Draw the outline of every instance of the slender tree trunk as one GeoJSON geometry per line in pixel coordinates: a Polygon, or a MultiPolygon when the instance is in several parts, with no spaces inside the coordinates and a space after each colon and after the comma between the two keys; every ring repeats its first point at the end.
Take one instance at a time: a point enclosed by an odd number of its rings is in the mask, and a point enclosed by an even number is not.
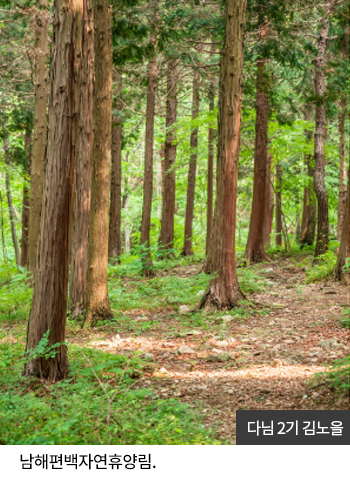
{"type": "Polygon", "coordinates": [[[270,235],[272,230],[273,218],[274,208],[273,175],[272,168],[272,157],[270,153],[268,153],[267,164],[267,171],[266,194],[265,220],[264,223],[264,232],[263,239],[264,247],[269,247],[271,243],[270,239],[270,235]]]}
{"type": "MultiPolygon", "coordinates": [[[[195,187],[197,163],[198,133],[198,126],[192,132],[190,140],[191,152],[188,175],[187,197],[185,221],[184,242],[182,253],[185,256],[193,255],[192,242],[192,231],[194,208],[195,187]]],[[[199,111],[200,72],[195,69],[193,79],[192,115],[192,120],[194,120],[198,117],[199,111]]]]}
{"type": "Polygon", "coordinates": [[[80,97],[80,120],[77,140],[76,163],[76,192],[71,257],[71,267],[69,297],[69,310],[74,318],[81,316],[86,309],[87,289],[88,252],[89,240],[90,207],[93,140],[93,86],[94,64],[94,34],[92,0],[82,0],[84,7],[84,16],[82,36],[82,48],[80,84],[81,88],[80,97]]]}
{"type": "Polygon", "coordinates": [[[27,129],[24,138],[26,155],[27,155],[25,171],[24,174],[22,212],[22,227],[21,250],[21,256],[20,265],[23,267],[27,267],[28,263],[28,237],[29,215],[29,193],[28,184],[30,177],[31,154],[31,150],[32,136],[31,130],[27,129]]]}
{"type": "MultiPolygon", "coordinates": [[[[157,79],[157,62],[155,57],[149,61],[148,76],[147,104],[146,117],[145,151],[144,166],[143,201],[141,232],[140,244],[143,248],[143,274],[148,276],[153,274],[153,265],[150,252],[150,237],[151,215],[152,204],[153,184],[153,153],[154,131],[155,103],[155,95],[157,79]]],[[[156,48],[156,40],[154,36],[153,41],[154,48],[156,48]]]]}
{"type": "MultiPolygon", "coordinates": [[[[208,133],[208,162],[207,195],[207,222],[206,245],[206,254],[208,254],[209,250],[211,236],[213,224],[213,181],[214,159],[214,144],[215,130],[213,126],[209,126],[208,133]]],[[[214,109],[215,101],[215,76],[211,75],[210,81],[209,94],[209,110],[211,113],[214,109]]]]}
{"type": "Polygon", "coordinates": [[[87,313],[86,320],[87,324],[92,324],[98,318],[112,318],[108,295],[108,241],[110,174],[111,152],[112,82],[112,47],[111,24],[111,7],[108,0],[95,0],[94,9],[94,23],[95,75],[93,99],[93,166],[92,173],[88,263],[87,298],[87,313]]]}
{"type": "Polygon", "coordinates": [[[122,103],[120,96],[121,92],[122,78],[121,70],[119,70],[115,80],[116,86],[115,109],[112,119],[112,167],[111,172],[110,207],[109,234],[109,244],[108,249],[109,257],[119,263],[122,251],[121,244],[121,192],[122,170],[122,119],[121,117],[122,103]]]}
{"type": "Polygon", "coordinates": [[[175,175],[176,143],[175,145],[176,135],[173,127],[176,121],[177,111],[177,82],[178,78],[177,69],[177,62],[171,59],[168,63],[167,70],[167,95],[166,118],[166,137],[164,149],[164,171],[162,195],[162,204],[160,244],[163,248],[170,249],[174,248],[174,227],[175,205],[175,175]]]}
{"type": "Polygon", "coordinates": [[[15,224],[15,209],[13,203],[10,182],[10,176],[9,172],[11,168],[11,164],[9,152],[7,138],[8,140],[8,134],[6,128],[5,118],[3,115],[2,122],[2,126],[3,146],[4,152],[5,162],[7,169],[5,175],[5,179],[7,198],[9,212],[9,216],[11,231],[12,240],[15,252],[15,256],[16,266],[20,266],[20,253],[17,236],[15,224]]]}
{"type": "Polygon", "coordinates": [[[338,213],[337,236],[338,240],[341,241],[343,222],[346,208],[347,190],[346,181],[347,183],[347,176],[345,162],[345,126],[346,104],[346,96],[347,95],[343,94],[340,105],[340,111],[338,115],[339,133],[340,137],[339,152],[339,194],[338,213]]]}
{"type": "MultiPolygon", "coordinates": [[[[350,182],[348,182],[347,191],[347,195],[345,211],[343,222],[342,235],[340,247],[336,265],[334,273],[335,280],[340,281],[344,275],[343,268],[346,262],[346,258],[350,258],[350,182]]],[[[349,169],[348,174],[350,180],[350,160],[349,163],[349,169]]]]}
{"type": "Polygon", "coordinates": [[[276,237],[275,241],[277,246],[282,246],[282,230],[283,232],[282,223],[282,172],[280,164],[276,164],[276,173],[275,204],[275,209],[276,231],[276,237]]]}
{"type": "Polygon", "coordinates": [[[218,273],[211,281],[208,288],[201,301],[200,308],[213,303],[215,307],[229,309],[235,307],[243,296],[239,288],[236,272],[235,253],[236,209],[239,152],[243,71],[243,41],[245,21],[246,0],[226,0],[226,19],[225,38],[220,70],[218,130],[217,183],[215,210],[211,242],[208,258],[211,265],[210,272],[218,273]]]}
{"type": "Polygon", "coordinates": [[[54,28],[52,44],[48,138],[41,221],[32,305],[28,324],[26,348],[27,352],[36,347],[45,334],[49,331],[48,338],[49,346],[59,344],[55,349],[55,357],[37,357],[28,361],[25,367],[25,374],[55,381],[65,378],[68,373],[67,347],[63,344],[65,336],[69,262],[70,232],[72,227],[75,181],[75,152],[77,132],[77,115],[79,108],[81,37],[83,8],[81,0],[56,0],[54,6],[54,28]]]}
{"type": "Polygon", "coordinates": [[[314,161],[315,165],[314,174],[314,187],[317,198],[318,206],[318,217],[317,238],[315,252],[315,258],[327,251],[328,247],[329,230],[328,211],[328,198],[325,183],[325,161],[324,144],[326,132],[326,120],[324,98],[325,100],[325,79],[324,74],[325,56],[329,25],[329,19],[325,15],[320,31],[317,43],[317,49],[318,53],[315,59],[315,74],[314,81],[315,85],[316,107],[315,137],[314,144],[314,161]]]}
{"type": "Polygon", "coordinates": [[[124,249],[125,253],[129,253],[131,249],[130,239],[131,231],[131,224],[129,220],[129,189],[128,180],[125,176],[124,181],[125,184],[124,191],[122,202],[122,206],[125,211],[126,217],[125,215],[124,224],[124,233],[125,247],[124,249]]]}
{"type": "Polygon", "coordinates": [[[32,53],[33,78],[35,95],[34,126],[30,182],[30,199],[28,245],[28,270],[34,274],[35,269],[40,227],[40,216],[42,203],[46,144],[47,142],[47,112],[48,90],[48,23],[49,19],[48,4],[48,0],[38,0],[34,18],[33,19],[35,39],[34,49],[32,53]]]}
{"type": "Polygon", "coordinates": [[[266,186],[268,177],[267,170],[267,143],[268,121],[268,107],[266,63],[266,59],[262,59],[257,61],[257,87],[256,110],[255,145],[254,164],[254,175],[253,198],[248,239],[245,253],[245,257],[248,261],[259,262],[266,260],[270,260],[264,249],[264,228],[266,208],[266,186]]]}
{"type": "MultiPolygon", "coordinates": [[[[304,156],[304,160],[308,177],[308,186],[304,188],[303,199],[303,207],[301,227],[301,232],[300,243],[301,247],[306,245],[311,246],[314,242],[316,226],[316,198],[313,186],[314,170],[314,158],[312,154],[306,153],[304,156]]],[[[313,113],[311,107],[306,107],[304,112],[305,116],[305,121],[311,122],[313,119],[313,113]]],[[[305,133],[307,144],[311,147],[313,131],[306,129],[305,133]]]]}
{"type": "Polygon", "coordinates": [[[162,202],[165,170],[164,165],[164,156],[162,151],[164,151],[164,147],[162,147],[159,152],[159,159],[156,163],[156,189],[157,209],[157,213],[156,218],[161,222],[162,202]]]}

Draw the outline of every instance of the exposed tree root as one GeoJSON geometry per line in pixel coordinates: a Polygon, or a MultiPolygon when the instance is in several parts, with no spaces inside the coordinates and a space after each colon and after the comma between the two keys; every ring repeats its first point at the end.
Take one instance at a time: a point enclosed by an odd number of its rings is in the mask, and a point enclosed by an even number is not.
{"type": "Polygon", "coordinates": [[[228,295],[224,297],[219,291],[220,288],[216,282],[210,284],[207,290],[203,296],[199,304],[198,309],[202,309],[212,307],[222,310],[228,310],[236,308],[241,306],[241,301],[247,300],[246,296],[242,293],[239,287],[233,287],[228,295]]]}
{"type": "Polygon", "coordinates": [[[244,260],[245,258],[247,262],[246,265],[249,265],[250,262],[256,263],[265,262],[263,261],[272,262],[272,260],[266,253],[264,249],[261,248],[257,250],[249,249],[247,249],[244,255],[244,260]]]}

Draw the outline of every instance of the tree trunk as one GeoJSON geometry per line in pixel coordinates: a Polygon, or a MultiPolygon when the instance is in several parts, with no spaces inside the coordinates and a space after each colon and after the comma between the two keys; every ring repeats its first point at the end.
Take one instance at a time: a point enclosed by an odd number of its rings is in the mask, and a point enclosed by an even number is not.
{"type": "Polygon", "coordinates": [[[81,316],[86,309],[89,232],[92,160],[93,138],[93,86],[94,64],[94,38],[92,0],[84,0],[84,15],[82,37],[82,47],[80,85],[81,89],[80,98],[80,120],[77,140],[76,163],[76,192],[71,257],[71,267],[69,297],[69,310],[74,318],[81,316]]]}
{"type": "MultiPolygon", "coordinates": [[[[306,153],[304,156],[304,160],[307,171],[308,179],[308,186],[304,188],[303,199],[303,207],[301,229],[300,246],[302,247],[306,245],[311,246],[314,242],[316,226],[316,198],[313,186],[314,170],[313,154],[306,153]]],[[[310,122],[313,120],[313,113],[311,107],[306,107],[304,112],[305,116],[305,121],[310,122]]],[[[312,130],[305,130],[305,134],[307,143],[311,149],[312,135],[312,130]]]]}
{"type": "Polygon", "coordinates": [[[245,20],[246,0],[226,0],[226,18],[225,39],[221,62],[220,72],[218,134],[217,179],[216,201],[211,243],[208,257],[211,264],[210,272],[218,273],[211,281],[208,288],[201,301],[200,308],[210,304],[221,309],[225,308],[229,309],[235,307],[243,296],[239,288],[236,272],[235,253],[236,209],[239,152],[243,71],[243,41],[245,20]]]}
{"type": "MultiPolygon", "coordinates": [[[[193,255],[192,242],[192,229],[194,209],[195,186],[197,162],[198,134],[198,126],[192,131],[190,140],[191,152],[188,175],[187,197],[185,221],[184,242],[182,253],[185,256],[193,255]]],[[[199,110],[200,75],[198,70],[194,70],[193,80],[192,115],[192,120],[195,120],[198,116],[199,110]]]]}
{"type": "Polygon", "coordinates": [[[111,153],[112,97],[112,48],[111,25],[111,7],[108,0],[95,0],[94,9],[94,23],[95,75],[93,99],[93,166],[92,173],[88,263],[87,298],[87,313],[86,320],[87,324],[91,324],[98,318],[112,318],[108,295],[108,242],[109,210],[110,173],[111,153]]]}
{"type": "MultiPolygon", "coordinates": [[[[144,163],[143,203],[140,244],[142,247],[143,274],[149,276],[153,274],[153,265],[150,252],[150,237],[151,215],[153,187],[153,154],[155,105],[155,95],[157,79],[157,60],[154,58],[149,61],[148,76],[147,105],[146,114],[145,154],[144,163]]],[[[153,41],[153,45],[156,49],[156,40],[154,36],[153,41]]]]}
{"type": "MultiPolygon", "coordinates": [[[[209,126],[208,133],[208,162],[207,195],[207,222],[206,245],[206,254],[208,254],[209,250],[211,236],[213,224],[213,181],[214,159],[214,144],[215,130],[213,126],[209,126]]],[[[210,81],[209,94],[209,110],[211,113],[214,109],[215,101],[215,76],[211,75],[210,81]]]]}
{"type": "Polygon", "coordinates": [[[318,203],[318,217],[317,238],[315,252],[315,258],[327,251],[328,247],[329,230],[328,211],[328,198],[325,183],[325,160],[324,145],[326,130],[326,120],[324,99],[325,89],[325,79],[324,74],[325,56],[329,25],[329,20],[326,16],[323,21],[317,43],[317,47],[318,53],[315,59],[315,74],[314,81],[315,85],[316,107],[315,137],[314,142],[314,187],[318,203]]]}
{"type": "Polygon", "coordinates": [[[129,189],[128,178],[126,177],[125,176],[124,181],[125,184],[123,198],[122,202],[122,206],[125,211],[126,217],[125,215],[124,222],[124,231],[125,247],[124,249],[125,253],[130,253],[131,247],[130,241],[131,229],[131,223],[129,219],[129,189]]]}
{"type": "Polygon", "coordinates": [[[12,240],[15,252],[15,256],[16,266],[20,266],[20,253],[17,236],[15,224],[15,209],[13,203],[11,191],[10,180],[10,176],[9,172],[11,168],[10,154],[9,153],[7,138],[8,138],[8,134],[6,129],[6,125],[5,116],[3,116],[2,121],[2,127],[3,145],[5,162],[7,169],[5,176],[5,180],[7,197],[9,213],[9,217],[10,223],[12,240]]]}
{"type": "Polygon", "coordinates": [[[35,95],[34,126],[30,182],[30,199],[28,245],[28,270],[34,274],[35,269],[40,227],[40,216],[42,203],[45,159],[45,155],[47,139],[47,112],[48,90],[48,23],[49,19],[48,4],[48,0],[38,0],[38,7],[33,18],[35,39],[32,61],[33,71],[33,78],[35,95]]]}
{"type": "Polygon", "coordinates": [[[342,233],[343,222],[345,214],[346,207],[347,193],[347,188],[346,184],[347,180],[347,176],[345,162],[345,126],[346,104],[346,96],[344,93],[341,99],[341,103],[340,111],[338,115],[339,133],[340,137],[339,152],[339,196],[338,213],[337,236],[338,240],[341,241],[342,233]]]}
{"type": "Polygon", "coordinates": [[[174,246],[174,227],[175,205],[175,171],[176,149],[176,144],[174,144],[176,137],[175,131],[173,127],[176,121],[177,111],[177,82],[178,78],[177,69],[177,63],[173,60],[169,60],[167,70],[167,95],[166,118],[166,136],[164,150],[164,171],[162,195],[161,231],[159,244],[166,249],[172,249],[174,246]]]}
{"type": "Polygon", "coordinates": [[[77,115],[79,108],[79,79],[81,51],[82,7],[80,0],[56,0],[54,6],[54,28],[52,44],[48,136],[41,222],[32,305],[28,324],[26,352],[35,349],[48,331],[48,346],[54,346],[55,357],[39,356],[33,359],[29,359],[25,367],[25,374],[42,378],[52,381],[57,381],[66,377],[68,373],[67,347],[63,344],[65,337],[69,259],[70,235],[73,215],[75,180],[75,151],[77,131],[77,115]]]}
{"type": "Polygon", "coordinates": [[[21,250],[21,256],[20,265],[23,267],[27,267],[28,263],[28,237],[29,215],[29,193],[28,184],[30,177],[31,153],[32,134],[30,129],[27,129],[24,137],[26,156],[27,154],[25,171],[24,175],[22,211],[22,227],[21,250]]]}
{"type": "MultiPolygon", "coordinates": [[[[344,217],[343,222],[342,235],[340,247],[336,265],[334,273],[335,280],[340,281],[343,277],[344,274],[343,269],[347,258],[350,258],[350,182],[348,182],[347,191],[347,197],[344,217]]],[[[350,160],[349,162],[349,180],[350,178],[350,160]]]]}
{"type": "Polygon", "coordinates": [[[115,110],[112,119],[112,162],[111,177],[110,200],[109,240],[108,251],[110,258],[119,263],[122,251],[121,244],[121,192],[122,170],[122,121],[121,117],[122,103],[120,96],[121,92],[122,78],[121,70],[119,70],[115,81],[116,85],[115,110]]]}
{"type": "Polygon", "coordinates": [[[259,262],[269,259],[264,249],[264,228],[266,208],[266,186],[268,177],[267,170],[268,163],[267,158],[268,108],[268,104],[267,87],[268,83],[266,71],[266,59],[262,59],[257,61],[257,87],[256,110],[255,144],[254,165],[254,175],[253,198],[248,239],[245,253],[245,257],[248,261],[259,262]]]}
{"type": "Polygon", "coordinates": [[[273,182],[272,161],[272,157],[270,153],[268,153],[267,164],[267,171],[266,194],[266,200],[265,215],[264,230],[263,241],[264,247],[268,247],[271,245],[270,236],[272,230],[274,207],[274,201],[273,182]]]}
{"type": "Polygon", "coordinates": [[[276,197],[275,204],[275,209],[276,231],[276,237],[275,241],[277,246],[282,246],[282,230],[283,232],[282,225],[282,172],[280,164],[276,164],[276,178],[275,199],[276,197]]]}

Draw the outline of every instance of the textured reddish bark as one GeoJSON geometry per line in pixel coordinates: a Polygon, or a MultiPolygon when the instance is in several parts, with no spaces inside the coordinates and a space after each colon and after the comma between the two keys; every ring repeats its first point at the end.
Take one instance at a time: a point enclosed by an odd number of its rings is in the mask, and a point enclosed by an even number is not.
{"type": "MultiPolygon", "coordinates": [[[[198,132],[198,126],[191,133],[190,143],[192,152],[190,158],[188,175],[187,196],[185,220],[184,243],[182,255],[186,256],[193,255],[192,240],[192,231],[194,208],[195,187],[197,163],[198,132]]],[[[198,70],[195,70],[193,78],[192,114],[192,120],[194,120],[198,117],[199,109],[200,74],[199,74],[198,70]]]]}
{"type": "MultiPolygon", "coordinates": [[[[341,280],[344,275],[343,269],[346,262],[346,259],[350,258],[350,182],[348,182],[347,191],[347,197],[344,217],[343,222],[342,235],[340,247],[334,274],[336,280],[341,280]]],[[[350,180],[350,159],[349,164],[348,177],[350,180]]]]}
{"type": "Polygon", "coordinates": [[[57,344],[54,358],[40,357],[29,359],[25,367],[25,374],[55,381],[65,378],[68,373],[67,347],[63,343],[65,339],[70,239],[74,202],[75,172],[75,149],[78,125],[77,120],[80,87],[79,82],[81,51],[82,8],[82,0],[56,0],[54,7],[55,20],[53,33],[51,63],[50,71],[51,75],[48,134],[44,189],[38,249],[32,305],[28,325],[26,351],[34,349],[47,332],[49,345],[57,344]]]}
{"type": "Polygon", "coordinates": [[[175,174],[176,146],[175,142],[176,138],[175,131],[173,127],[176,122],[177,108],[177,82],[178,78],[176,61],[169,60],[167,70],[167,95],[166,118],[166,138],[164,148],[164,162],[162,162],[162,169],[163,173],[162,178],[162,202],[160,244],[164,248],[169,249],[173,248],[174,234],[175,198],[175,174]]]}
{"type": "Polygon", "coordinates": [[[121,243],[121,193],[122,171],[122,122],[121,118],[122,102],[120,96],[121,92],[122,78],[121,71],[118,71],[115,80],[116,87],[115,106],[112,121],[112,162],[111,177],[110,200],[109,240],[108,253],[110,258],[114,259],[115,261],[120,262],[120,257],[122,252],[121,243]]]}
{"type": "Polygon", "coordinates": [[[276,233],[276,237],[275,241],[277,246],[282,246],[282,172],[280,164],[276,164],[276,176],[275,199],[275,213],[276,229],[275,227],[276,233]]]}
{"type": "Polygon", "coordinates": [[[93,97],[93,161],[92,172],[88,262],[86,314],[86,324],[90,325],[100,318],[112,318],[112,313],[109,302],[108,293],[108,239],[109,217],[110,172],[111,158],[112,101],[112,40],[111,17],[111,6],[107,0],[95,0],[94,7],[94,29],[95,73],[93,97]]]}
{"type": "Polygon", "coordinates": [[[343,222],[345,215],[346,210],[347,192],[347,185],[346,187],[347,177],[345,159],[345,127],[346,105],[346,97],[344,94],[341,99],[340,110],[338,116],[339,135],[340,139],[339,148],[339,191],[338,212],[337,235],[338,240],[341,241],[342,234],[343,222]]]}
{"type": "MultiPolygon", "coordinates": [[[[215,130],[213,126],[210,126],[208,132],[208,160],[207,183],[207,223],[206,246],[206,254],[208,254],[209,250],[211,236],[213,224],[213,187],[214,155],[214,144],[215,130]]],[[[215,91],[215,77],[216,76],[212,75],[210,80],[209,95],[209,111],[214,111],[215,91]]]]}
{"type": "Polygon", "coordinates": [[[256,108],[255,143],[254,162],[254,174],[253,197],[248,239],[245,253],[245,257],[248,261],[259,262],[266,260],[270,260],[264,249],[264,227],[267,202],[266,201],[268,173],[267,148],[268,116],[268,104],[267,87],[268,83],[266,71],[266,59],[262,59],[257,62],[257,78],[256,83],[257,87],[256,108]]]}
{"type": "MultiPolygon", "coordinates": [[[[328,202],[328,198],[325,183],[325,157],[324,146],[326,135],[325,93],[325,74],[324,76],[325,64],[326,46],[328,37],[329,23],[329,17],[325,16],[322,23],[317,41],[317,55],[315,59],[315,72],[314,79],[316,102],[316,111],[314,149],[314,187],[317,198],[318,210],[317,238],[315,252],[315,258],[327,251],[329,238],[328,202]]],[[[330,13],[331,2],[327,6],[327,13],[330,13]]]]}
{"type": "MultiPolygon", "coordinates": [[[[140,244],[142,247],[143,256],[142,258],[144,275],[150,275],[154,274],[153,265],[150,252],[150,238],[151,216],[153,188],[153,157],[155,102],[155,97],[157,78],[157,60],[154,58],[149,61],[148,76],[147,105],[146,114],[145,152],[144,167],[143,198],[142,218],[140,244]]],[[[156,47],[156,40],[154,37],[153,42],[154,47],[156,47]]]]}
{"type": "Polygon", "coordinates": [[[273,218],[274,208],[274,193],[273,186],[274,178],[273,180],[272,161],[272,157],[270,153],[268,153],[267,168],[266,196],[266,200],[264,230],[264,234],[263,239],[264,247],[269,247],[271,243],[270,240],[270,235],[272,231],[273,218]]]}
{"type": "Polygon", "coordinates": [[[49,19],[48,4],[48,0],[37,0],[38,7],[33,18],[35,41],[34,48],[32,52],[33,79],[35,96],[34,126],[32,156],[30,182],[30,211],[29,215],[28,252],[28,270],[34,274],[36,262],[40,228],[40,216],[42,203],[45,159],[45,155],[47,140],[47,115],[48,93],[48,25],[49,19]]]}
{"type": "Polygon", "coordinates": [[[32,136],[31,130],[26,130],[24,139],[25,143],[25,149],[27,157],[26,161],[26,165],[24,175],[23,193],[22,210],[22,227],[21,250],[21,256],[20,263],[22,267],[26,267],[28,264],[28,240],[29,218],[29,206],[30,200],[29,198],[30,194],[28,184],[30,177],[31,154],[31,150],[32,136]]]}
{"type": "Polygon", "coordinates": [[[218,132],[217,181],[217,187],[214,220],[211,242],[208,258],[210,265],[209,271],[217,274],[210,282],[208,289],[201,300],[200,307],[212,304],[216,307],[229,309],[235,307],[243,297],[239,287],[236,273],[235,252],[236,209],[239,152],[243,71],[243,43],[245,20],[246,0],[226,0],[226,18],[225,39],[220,69],[218,132]]]}
{"type": "Polygon", "coordinates": [[[94,40],[92,0],[83,0],[84,8],[84,14],[82,34],[81,70],[80,79],[80,118],[76,152],[76,190],[71,257],[71,267],[69,297],[69,309],[73,317],[80,317],[86,310],[89,234],[91,191],[91,183],[93,140],[93,86],[94,64],[94,40]]]}

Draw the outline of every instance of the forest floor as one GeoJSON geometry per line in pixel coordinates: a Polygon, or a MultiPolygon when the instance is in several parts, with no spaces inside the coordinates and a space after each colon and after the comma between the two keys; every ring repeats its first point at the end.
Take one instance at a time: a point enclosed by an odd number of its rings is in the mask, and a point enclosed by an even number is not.
{"type": "MultiPolygon", "coordinates": [[[[120,311],[115,323],[106,324],[89,330],[81,329],[79,334],[68,328],[68,342],[92,347],[104,351],[130,355],[136,352],[149,362],[135,386],[151,388],[162,399],[175,398],[192,406],[205,416],[204,425],[216,429],[216,437],[222,442],[234,444],[236,431],[235,411],[253,409],[295,410],[300,409],[349,409],[349,393],[339,398],[324,383],[308,384],[315,374],[325,370],[324,365],[349,354],[349,329],[341,328],[340,319],[345,308],[349,308],[349,286],[330,281],[305,284],[305,271],[302,262],[279,258],[271,262],[253,266],[255,275],[264,280],[263,292],[248,296],[257,306],[246,304],[242,309],[225,312],[195,310],[192,306],[175,306],[160,304],[150,298],[149,308],[141,302],[139,306],[120,311]]],[[[186,280],[196,277],[201,271],[201,263],[179,266],[162,273],[167,277],[186,280]]],[[[132,281],[122,278],[130,292],[148,284],[147,279],[139,276],[132,281]]],[[[162,287],[162,278],[158,275],[157,286],[162,287]]],[[[203,289],[196,294],[198,303],[203,289]]]]}

